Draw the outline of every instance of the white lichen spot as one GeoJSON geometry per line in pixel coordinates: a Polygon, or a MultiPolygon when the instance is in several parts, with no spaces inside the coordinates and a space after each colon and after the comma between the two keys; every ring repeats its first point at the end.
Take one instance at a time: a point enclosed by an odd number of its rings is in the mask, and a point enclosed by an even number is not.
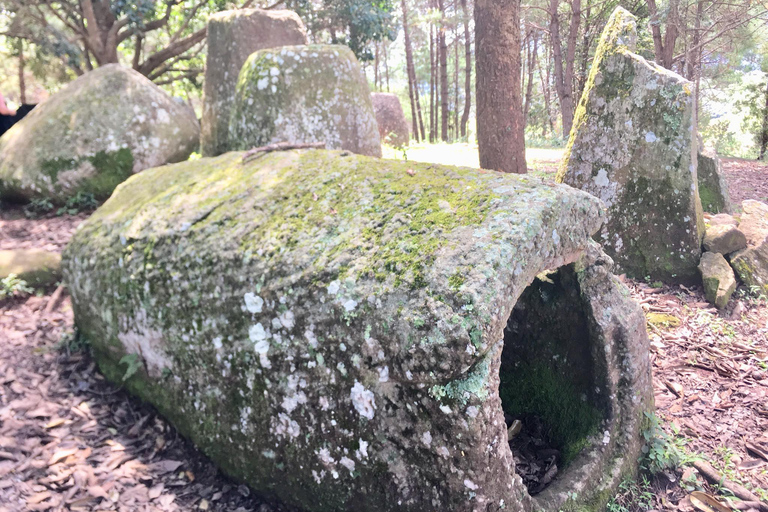
{"type": "Polygon", "coordinates": [[[379,368],[378,370],[379,376],[379,382],[387,382],[389,379],[389,371],[388,366],[384,366],[383,368],[379,368]]]}
{"type": "Polygon", "coordinates": [[[313,325],[311,325],[304,333],[305,338],[309,344],[310,348],[316,349],[318,345],[318,342],[316,337],[313,331],[312,332],[313,325]]]}
{"type": "Polygon", "coordinates": [[[478,489],[479,488],[475,483],[468,479],[465,479],[463,483],[468,489],[473,490],[473,491],[478,489]]]}
{"type": "Polygon", "coordinates": [[[262,312],[264,301],[262,298],[253,293],[249,292],[244,295],[245,306],[248,312],[253,313],[258,313],[262,312]]]}
{"type": "Polygon", "coordinates": [[[358,303],[353,299],[348,299],[343,305],[345,311],[350,312],[354,310],[358,303]]]}
{"type": "Polygon", "coordinates": [[[445,414],[451,414],[452,412],[451,408],[449,406],[445,405],[442,405],[438,408],[445,414]]]}
{"type": "Polygon", "coordinates": [[[256,85],[258,90],[263,90],[268,86],[270,81],[268,77],[264,77],[258,80],[256,85]]]}
{"type": "Polygon", "coordinates": [[[355,469],[355,461],[345,456],[344,456],[340,459],[339,463],[350,471],[350,473],[353,473],[355,469]]]}
{"type": "Polygon", "coordinates": [[[560,241],[560,237],[555,228],[552,232],[552,238],[554,242],[554,243],[559,245],[560,241]]]}
{"type": "Polygon", "coordinates": [[[258,323],[253,325],[249,328],[249,337],[251,341],[255,344],[261,341],[266,340],[267,334],[262,324],[258,323]]]}
{"type": "Polygon", "coordinates": [[[360,415],[368,419],[372,419],[374,416],[376,407],[375,402],[375,397],[373,392],[366,389],[359,381],[355,381],[354,385],[350,392],[350,397],[354,407],[360,415]]]}
{"type": "Polygon", "coordinates": [[[475,406],[469,406],[466,411],[467,416],[471,418],[476,418],[479,413],[479,409],[475,406]]]}
{"type": "Polygon", "coordinates": [[[650,131],[646,133],[645,138],[646,142],[651,143],[656,141],[657,139],[656,135],[652,132],[651,133],[650,131]]]}
{"type": "Polygon", "coordinates": [[[429,431],[425,431],[422,435],[421,439],[423,444],[424,444],[429,447],[430,445],[431,447],[432,439],[431,432],[429,431]]]}
{"type": "Polygon", "coordinates": [[[327,290],[328,294],[333,295],[337,294],[340,288],[340,283],[337,279],[328,285],[327,290]]]}
{"type": "Polygon", "coordinates": [[[287,310],[279,316],[279,319],[285,329],[290,330],[295,326],[295,320],[293,312],[289,310],[287,310]]]}
{"type": "Polygon", "coordinates": [[[609,185],[610,183],[606,169],[599,169],[598,174],[594,177],[594,181],[597,186],[604,187],[609,185]]]}
{"type": "Polygon", "coordinates": [[[369,445],[369,443],[368,442],[363,440],[364,439],[359,439],[359,447],[355,452],[356,458],[357,456],[358,460],[363,460],[363,459],[368,457],[368,454],[367,449],[369,445]]]}

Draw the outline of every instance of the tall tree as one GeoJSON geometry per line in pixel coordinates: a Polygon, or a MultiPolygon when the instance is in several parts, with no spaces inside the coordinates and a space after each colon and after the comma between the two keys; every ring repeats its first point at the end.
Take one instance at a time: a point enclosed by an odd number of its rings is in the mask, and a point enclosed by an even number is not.
{"type": "Polygon", "coordinates": [[[565,55],[563,57],[560,30],[559,8],[560,0],[551,0],[549,10],[550,21],[549,28],[554,64],[555,90],[558,96],[561,108],[563,138],[568,138],[572,126],[575,109],[574,92],[574,67],[581,15],[581,0],[571,0],[571,13],[565,55]]]}
{"type": "Polygon", "coordinates": [[[461,138],[467,137],[467,126],[469,118],[471,106],[471,70],[472,66],[471,49],[471,43],[469,25],[469,14],[467,6],[467,0],[461,0],[463,15],[465,54],[465,101],[461,121],[461,138]]]}
{"type": "Polygon", "coordinates": [[[477,129],[480,163],[482,168],[515,173],[526,173],[524,126],[521,92],[521,71],[520,0],[476,0],[474,12],[475,24],[477,120],[477,129]]]}
{"type": "Polygon", "coordinates": [[[424,126],[419,98],[419,93],[415,70],[412,47],[410,37],[410,29],[408,19],[408,12],[406,0],[401,0],[401,5],[403,17],[403,24],[407,74],[408,78],[409,97],[411,105],[412,119],[412,133],[417,142],[425,140],[425,135],[424,126]]]}
{"type": "Polygon", "coordinates": [[[448,141],[449,106],[448,89],[448,52],[446,38],[446,21],[444,0],[438,0],[438,6],[440,13],[440,23],[438,29],[439,72],[440,90],[441,129],[440,133],[442,141],[448,141]]]}

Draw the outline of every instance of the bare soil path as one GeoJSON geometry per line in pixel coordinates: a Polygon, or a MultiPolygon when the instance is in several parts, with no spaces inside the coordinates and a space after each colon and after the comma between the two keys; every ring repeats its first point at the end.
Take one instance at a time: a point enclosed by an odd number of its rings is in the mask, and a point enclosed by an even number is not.
{"type": "MultiPolygon", "coordinates": [[[[229,480],[150,408],[104,380],[87,354],[66,343],[73,328],[71,306],[65,288],[53,288],[30,297],[0,301],[0,512],[39,510],[193,511],[202,510],[277,512],[282,509],[263,503],[246,487],[229,480]]],[[[707,305],[700,288],[667,287],[653,288],[647,284],[624,280],[649,317],[657,417],[675,445],[710,462],[725,478],[737,481],[768,502],[768,299],[751,297],[741,288],[723,313],[707,305]]],[[[701,490],[717,496],[719,490],[690,467],[683,470],[662,472],[646,486],[626,488],[611,506],[614,512],[649,510],[694,510],[689,491],[701,490]]],[[[27,220],[19,210],[0,211],[0,249],[33,248],[60,251],[86,214],[27,220]]],[[[768,200],[768,166],[747,161],[725,160],[724,165],[734,204],[744,199],[768,200]]],[[[545,175],[557,166],[547,161],[540,166],[545,175]]]]}

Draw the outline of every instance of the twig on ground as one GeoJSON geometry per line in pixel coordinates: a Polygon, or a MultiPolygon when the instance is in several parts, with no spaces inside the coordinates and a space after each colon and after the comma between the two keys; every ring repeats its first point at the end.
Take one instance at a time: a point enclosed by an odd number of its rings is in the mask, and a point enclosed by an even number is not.
{"type": "Polygon", "coordinates": [[[262,155],[270,152],[291,150],[294,149],[323,149],[327,146],[325,142],[309,143],[292,143],[282,142],[254,148],[253,148],[244,153],[242,160],[242,164],[256,158],[262,155]]]}
{"type": "Polygon", "coordinates": [[[752,502],[759,503],[759,510],[763,512],[768,512],[768,504],[761,501],[759,497],[741,485],[728,480],[724,477],[706,461],[701,460],[693,461],[693,465],[711,484],[721,486],[731,491],[737,497],[742,500],[752,502]]]}

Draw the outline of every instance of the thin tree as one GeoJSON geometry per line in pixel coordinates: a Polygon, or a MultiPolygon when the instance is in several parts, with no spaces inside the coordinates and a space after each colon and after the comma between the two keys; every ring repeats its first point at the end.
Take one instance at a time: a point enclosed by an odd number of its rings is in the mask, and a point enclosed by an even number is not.
{"type": "Polygon", "coordinates": [[[469,25],[469,14],[467,6],[467,0],[461,0],[464,18],[463,24],[464,28],[465,60],[465,101],[461,121],[461,138],[467,137],[467,128],[471,106],[471,71],[472,67],[471,48],[471,43],[469,25]]]}
{"type": "Polygon", "coordinates": [[[401,5],[403,16],[404,37],[406,57],[406,65],[408,78],[409,92],[409,96],[411,104],[412,120],[412,132],[417,142],[425,140],[425,135],[424,126],[419,99],[419,95],[418,84],[416,78],[412,47],[410,37],[410,28],[408,24],[408,13],[406,0],[401,0],[401,5]]]}
{"type": "Polygon", "coordinates": [[[520,0],[476,0],[474,9],[476,56],[477,130],[480,164],[482,168],[522,174],[527,172],[525,156],[524,124],[520,83],[521,69],[520,0]]]}
{"type": "Polygon", "coordinates": [[[446,35],[446,21],[444,0],[438,0],[438,6],[440,13],[440,24],[438,29],[439,53],[440,92],[441,131],[441,140],[447,143],[448,139],[449,105],[448,90],[448,63],[446,35]]]}
{"type": "Polygon", "coordinates": [[[571,16],[566,46],[566,55],[562,56],[562,47],[558,9],[561,0],[551,0],[549,9],[550,21],[549,27],[554,63],[555,90],[560,101],[563,133],[563,138],[568,138],[572,126],[575,109],[574,90],[574,67],[579,28],[581,17],[581,0],[571,0],[571,16]],[[565,60],[565,68],[562,66],[565,60]]]}

